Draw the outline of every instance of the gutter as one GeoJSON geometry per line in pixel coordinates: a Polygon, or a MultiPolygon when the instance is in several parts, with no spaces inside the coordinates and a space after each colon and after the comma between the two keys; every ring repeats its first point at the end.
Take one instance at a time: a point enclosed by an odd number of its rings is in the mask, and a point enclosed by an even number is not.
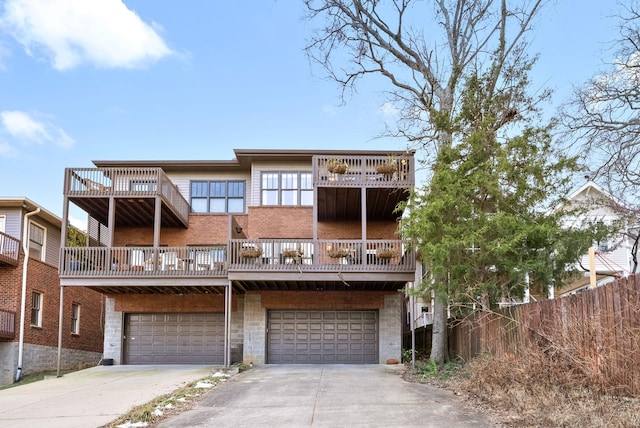
{"type": "Polygon", "coordinates": [[[15,376],[15,382],[19,381],[21,377],[22,371],[24,340],[24,333],[26,297],[27,275],[27,269],[29,257],[29,247],[28,243],[29,235],[29,229],[28,218],[39,213],[41,209],[38,206],[35,211],[29,212],[24,215],[24,223],[22,245],[24,254],[22,280],[21,305],[20,332],[18,350],[18,364],[15,376]]]}

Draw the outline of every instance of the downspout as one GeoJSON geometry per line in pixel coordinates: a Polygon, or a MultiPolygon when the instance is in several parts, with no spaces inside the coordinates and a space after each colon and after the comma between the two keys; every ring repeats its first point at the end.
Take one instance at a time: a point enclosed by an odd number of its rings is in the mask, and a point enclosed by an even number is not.
{"type": "Polygon", "coordinates": [[[29,246],[28,242],[29,236],[29,228],[28,219],[30,216],[38,214],[40,211],[39,207],[35,210],[24,215],[24,223],[22,245],[24,254],[22,280],[21,303],[20,334],[19,334],[18,357],[18,364],[15,376],[15,380],[16,382],[20,380],[22,372],[24,340],[24,331],[25,315],[26,297],[27,275],[27,269],[29,257],[29,246]]]}

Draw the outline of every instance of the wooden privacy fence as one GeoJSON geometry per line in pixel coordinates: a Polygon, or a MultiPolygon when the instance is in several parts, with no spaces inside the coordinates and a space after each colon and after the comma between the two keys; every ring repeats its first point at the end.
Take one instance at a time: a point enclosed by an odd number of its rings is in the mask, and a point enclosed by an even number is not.
{"type": "Polygon", "coordinates": [[[640,275],[610,283],[601,287],[571,296],[516,306],[495,312],[477,312],[463,320],[455,322],[450,331],[449,346],[452,354],[464,360],[485,354],[501,357],[523,355],[528,352],[543,352],[548,358],[566,358],[572,367],[601,380],[605,386],[627,394],[640,395],[640,275]]]}

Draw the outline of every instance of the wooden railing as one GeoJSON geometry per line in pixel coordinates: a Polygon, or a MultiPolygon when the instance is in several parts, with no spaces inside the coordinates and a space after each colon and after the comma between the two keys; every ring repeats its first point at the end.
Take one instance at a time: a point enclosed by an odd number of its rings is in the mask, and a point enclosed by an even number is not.
{"type": "Polygon", "coordinates": [[[20,244],[19,240],[5,233],[0,232],[0,264],[3,264],[15,266],[18,265],[20,244]]]}
{"type": "Polygon", "coordinates": [[[16,313],[12,311],[4,310],[0,309],[0,338],[12,339],[15,338],[15,325],[16,313]]]}
{"type": "Polygon", "coordinates": [[[226,253],[226,246],[211,246],[193,247],[188,247],[69,247],[61,249],[60,277],[98,277],[143,276],[154,277],[177,276],[226,276],[227,272],[226,253]]]}
{"type": "Polygon", "coordinates": [[[161,168],[67,168],[65,172],[65,184],[64,189],[65,195],[73,197],[84,196],[99,196],[138,197],[159,195],[188,223],[189,204],[161,168]]]}
{"type": "Polygon", "coordinates": [[[146,276],[153,277],[176,276],[226,276],[228,270],[317,271],[410,272],[415,270],[415,256],[408,243],[398,240],[324,240],[267,239],[263,240],[232,240],[229,246],[177,247],[68,247],[61,250],[60,277],[146,276]]]}
{"type": "Polygon", "coordinates": [[[415,183],[415,176],[414,157],[409,154],[394,154],[387,156],[348,156],[314,155],[313,160],[314,185],[319,186],[351,187],[356,186],[379,187],[398,187],[403,188],[412,187],[415,183]]]}
{"type": "Polygon", "coordinates": [[[259,240],[232,240],[229,255],[229,270],[250,270],[254,269],[267,270],[353,271],[365,271],[370,272],[381,271],[411,271],[415,269],[415,257],[407,242],[396,240],[326,240],[263,239],[259,240]]]}

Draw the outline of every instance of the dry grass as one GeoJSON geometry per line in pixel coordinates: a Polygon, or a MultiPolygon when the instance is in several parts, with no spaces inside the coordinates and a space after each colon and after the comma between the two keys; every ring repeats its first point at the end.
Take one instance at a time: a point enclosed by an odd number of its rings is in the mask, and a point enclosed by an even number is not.
{"type": "MultiPolygon", "coordinates": [[[[640,376],[637,356],[640,351],[640,329],[631,323],[618,323],[614,331],[605,330],[601,322],[593,318],[583,319],[579,322],[567,320],[562,328],[546,326],[544,331],[536,331],[530,336],[536,339],[526,341],[521,339],[518,350],[480,357],[458,367],[454,374],[445,379],[441,376],[442,370],[434,376],[433,365],[422,365],[422,377],[465,396],[473,407],[491,414],[500,426],[511,427],[640,427],[640,399],[637,387],[640,376]]],[[[414,380],[421,380],[414,375],[414,380]]]]}
{"type": "Polygon", "coordinates": [[[447,386],[460,392],[468,398],[475,406],[488,410],[496,416],[501,425],[508,427],[573,427],[578,426],[601,427],[640,427],[640,402],[637,398],[606,394],[597,387],[590,387],[588,379],[574,372],[568,371],[564,362],[551,360],[543,353],[531,353],[517,357],[512,356],[496,358],[490,357],[479,358],[466,365],[461,373],[448,382],[447,386]]]}

